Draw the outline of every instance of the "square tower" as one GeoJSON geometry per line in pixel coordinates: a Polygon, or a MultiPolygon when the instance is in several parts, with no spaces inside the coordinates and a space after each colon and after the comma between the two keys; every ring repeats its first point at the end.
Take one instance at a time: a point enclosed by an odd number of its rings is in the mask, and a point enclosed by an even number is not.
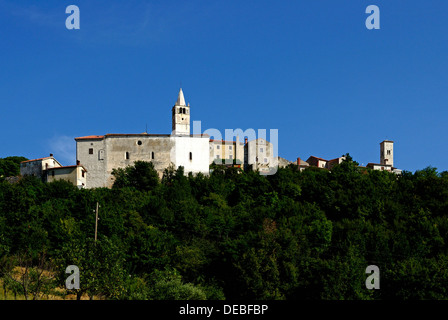
{"type": "Polygon", "coordinates": [[[384,141],[380,143],[380,164],[385,165],[391,165],[393,168],[393,143],[395,142],[388,140],[384,140],[384,141]]]}
{"type": "Polygon", "coordinates": [[[176,102],[172,109],[172,135],[190,135],[190,106],[185,104],[185,101],[182,89],[180,89],[177,101],[176,102]]]}

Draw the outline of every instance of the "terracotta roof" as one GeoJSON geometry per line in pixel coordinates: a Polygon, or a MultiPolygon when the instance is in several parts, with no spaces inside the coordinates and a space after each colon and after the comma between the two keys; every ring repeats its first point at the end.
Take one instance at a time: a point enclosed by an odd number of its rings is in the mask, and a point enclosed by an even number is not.
{"type": "Polygon", "coordinates": [[[103,139],[104,137],[105,136],[93,135],[89,135],[91,136],[87,136],[79,137],[75,138],[75,140],[80,140],[87,139],[85,140],[92,139],[103,139]]]}
{"type": "Polygon", "coordinates": [[[318,160],[327,161],[329,160],[325,160],[325,159],[313,156],[311,156],[307,159],[309,160],[311,158],[317,159],[318,160]]]}
{"type": "Polygon", "coordinates": [[[21,163],[33,162],[34,161],[39,161],[51,158],[53,158],[51,155],[50,157],[46,157],[42,158],[29,160],[23,161],[21,163]]]}
{"type": "Polygon", "coordinates": [[[329,160],[327,161],[329,162],[333,162],[341,160],[339,159],[344,159],[344,156],[336,158],[329,160]]]}

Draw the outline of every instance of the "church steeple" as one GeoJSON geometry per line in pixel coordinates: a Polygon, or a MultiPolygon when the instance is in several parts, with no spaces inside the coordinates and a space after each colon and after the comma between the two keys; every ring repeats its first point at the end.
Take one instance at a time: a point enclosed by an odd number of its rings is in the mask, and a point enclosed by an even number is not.
{"type": "Polygon", "coordinates": [[[187,105],[185,103],[184,95],[181,87],[178,95],[178,98],[176,102],[176,106],[183,106],[187,105]]]}
{"type": "Polygon", "coordinates": [[[172,134],[177,135],[190,135],[190,104],[186,105],[184,95],[181,87],[180,89],[177,100],[175,104],[172,109],[172,134]]]}

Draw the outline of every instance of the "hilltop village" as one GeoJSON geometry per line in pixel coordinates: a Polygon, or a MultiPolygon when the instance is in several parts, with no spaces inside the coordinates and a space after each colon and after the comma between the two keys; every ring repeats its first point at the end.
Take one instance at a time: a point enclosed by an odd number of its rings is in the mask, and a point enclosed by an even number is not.
{"type": "MultiPolygon", "coordinates": [[[[312,155],[305,161],[299,157],[294,161],[289,161],[276,155],[273,143],[263,138],[259,138],[248,141],[247,136],[242,142],[237,135],[233,141],[211,139],[208,134],[191,134],[190,127],[190,103],[186,104],[182,89],[180,89],[177,100],[172,108],[172,134],[163,134],[143,133],[90,135],[75,138],[76,144],[76,165],[64,166],[51,154],[47,157],[22,162],[20,166],[20,176],[31,175],[39,177],[46,182],[57,180],[67,180],[80,188],[112,187],[114,180],[112,170],[118,168],[124,168],[131,165],[136,161],[151,161],[160,176],[167,167],[172,166],[176,168],[183,166],[185,174],[191,173],[196,174],[200,173],[208,175],[213,170],[211,164],[236,167],[246,170],[256,170],[263,174],[270,174],[275,173],[278,167],[284,167],[291,164],[297,165],[302,170],[311,166],[331,170],[333,166],[343,162],[344,156],[327,160],[312,155]]],[[[393,141],[385,140],[380,143],[380,163],[368,163],[366,167],[375,170],[385,170],[400,174],[401,170],[394,167],[393,154],[393,141]]]]}

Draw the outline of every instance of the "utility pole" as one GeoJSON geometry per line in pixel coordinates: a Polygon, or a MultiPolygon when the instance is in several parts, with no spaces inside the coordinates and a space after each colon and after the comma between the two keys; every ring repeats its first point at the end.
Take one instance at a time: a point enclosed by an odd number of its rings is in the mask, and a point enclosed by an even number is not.
{"type": "Polygon", "coordinates": [[[98,216],[99,204],[97,201],[96,206],[96,215],[95,230],[95,243],[96,245],[97,237],[97,232],[98,220],[98,216]]]}

